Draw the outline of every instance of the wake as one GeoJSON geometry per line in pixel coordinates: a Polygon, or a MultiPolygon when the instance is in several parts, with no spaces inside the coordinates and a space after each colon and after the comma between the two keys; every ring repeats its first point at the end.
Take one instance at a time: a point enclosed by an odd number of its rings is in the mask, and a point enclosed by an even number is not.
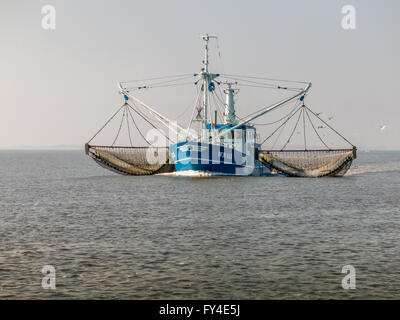
{"type": "Polygon", "coordinates": [[[376,163],[366,164],[354,165],[353,163],[353,167],[348,171],[347,176],[351,175],[370,174],[374,173],[395,172],[400,172],[400,161],[389,161],[391,162],[381,163],[376,163]]]}

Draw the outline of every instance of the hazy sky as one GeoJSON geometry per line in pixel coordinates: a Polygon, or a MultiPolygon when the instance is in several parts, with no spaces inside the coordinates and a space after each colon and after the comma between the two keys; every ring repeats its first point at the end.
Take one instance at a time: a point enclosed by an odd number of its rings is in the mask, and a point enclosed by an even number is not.
{"type": "MultiPolygon", "coordinates": [[[[134,1],[0,0],[0,147],[83,145],[122,102],[117,87],[117,81],[158,76],[198,72],[201,66],[202,44],[199,35],[206,33],[218,35],[222,61],[215,62],[213,71],[229,73],[311,81],[313,85],[308,101],[312,109],[335,116],[333,125],[361,149],[400,149],[400,105],[398,95],[400,91],[400,1],[347,0],[259,1],[176,0],[160,1],[134,1]],[[41,27],[41,7],[48,3],[56,8],[56,30],[46,31],[41,27]],[[347,3],[356,7],[356,30],[343,30],[341,7],[347,3]],[[384,123],[386,130],[378,128],[384,123]]],[[[172,117],[180,113],[182,106],[170,100],[158,111],[172,117]]]]}

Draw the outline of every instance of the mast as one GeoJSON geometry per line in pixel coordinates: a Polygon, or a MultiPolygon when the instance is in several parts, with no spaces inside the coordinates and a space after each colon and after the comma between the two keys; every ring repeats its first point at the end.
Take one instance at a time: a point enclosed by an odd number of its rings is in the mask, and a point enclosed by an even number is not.
{"type": "Polygon", "coordinates": [[[203,41],[204,40],[205,44],[205,48],[203,64],[204,66],[201,73],[201,77],[203,81],[203,128],[206,129],[209,122],[208,119],[208,91],[211,78],[210,75],[208,67],[209,63],[208,58],[208,43],[211,38],[218,38],[215,36],[211,36],[207,34],[202,36],[203,41]]]}

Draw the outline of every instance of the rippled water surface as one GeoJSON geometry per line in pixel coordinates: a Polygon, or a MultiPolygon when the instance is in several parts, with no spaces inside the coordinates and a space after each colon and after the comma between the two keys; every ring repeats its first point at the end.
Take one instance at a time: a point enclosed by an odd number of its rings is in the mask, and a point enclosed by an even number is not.
{"type": "Polygon", "coordinates": [[[257,178],[219,177],[197,178],[164,176],[134,177],[119,176],[100,167],[80,151],[0,151],[0,298],[61,298],[184,299],[209,298],[228,299],[391,298],[400,299],[400,152],[361,152],[349,174],[343,178],[304,179],[300,178],[268,177],[257,178]],[[56,290],[44,290],[41,286],[42,276],[41,269],[48,263],[56,268],[56,290]],[[349,264],[356,268],[356,290],[345,290],[341,288],[342,267],[349,264]]]}

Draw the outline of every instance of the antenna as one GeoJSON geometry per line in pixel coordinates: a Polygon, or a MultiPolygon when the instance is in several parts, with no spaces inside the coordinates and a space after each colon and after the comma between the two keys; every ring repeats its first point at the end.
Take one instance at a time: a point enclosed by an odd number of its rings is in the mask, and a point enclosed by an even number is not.
{"type": "Polygon", "coordinates": [[[201,37],[204,41],[205,43],[205,59],[203,61],[204,66],[204,70],[207,74],[208,72],[208,63],[209,65],[208,56],[208,43],[210,39],[216,39],[219,37],[215,36],[211,36],[207,34],[206,35],[202,35],[201,37]]]}

